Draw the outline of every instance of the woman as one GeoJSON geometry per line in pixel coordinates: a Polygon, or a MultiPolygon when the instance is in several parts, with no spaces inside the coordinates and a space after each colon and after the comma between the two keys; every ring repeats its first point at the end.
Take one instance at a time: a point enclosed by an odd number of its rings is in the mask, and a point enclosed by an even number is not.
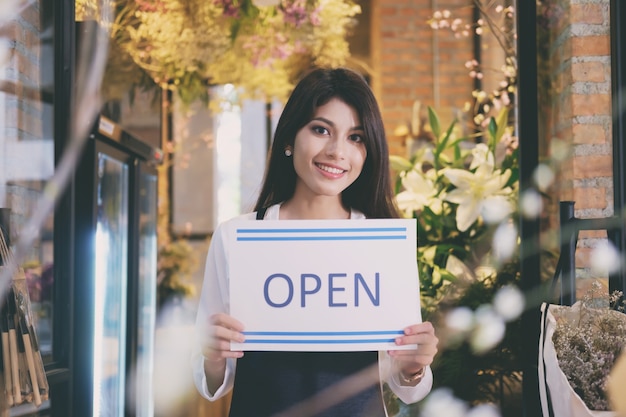
{"type": "MultiPolygon", "coordinates": [[[[216,400],[233,388],[230,416],[254,417],[275,415],[296,416],[312,415],[345,416],[385,416],[379,380],[386,383],[404,403],[414,403],[425,397],[432,385],[432,374],[429,367],[437,350],[438,340],[430,323],[418,323],[404,329],[404,335],[396,339],[396,345],[417,344],[417,350],[394,350],[386,352],[250,352],[230,351],[230,341],[243,342],[244,324],[229,315],[226,251],[222,227],[218,227],[213,237],[208,256],[196,325],[199,338],[198,349],[194,356],[194,378],[199,392],[209,400],[216,400]]],[[[381,116],[375,97],[362,77],[348,69],[316,69],[305,76],[295,88],[286,105],[278,123],[263,186],[254,212],[240,217],[246,219],[351,219],[399,217],[393,202],[388,162],[388,150],[381,116]]]]}

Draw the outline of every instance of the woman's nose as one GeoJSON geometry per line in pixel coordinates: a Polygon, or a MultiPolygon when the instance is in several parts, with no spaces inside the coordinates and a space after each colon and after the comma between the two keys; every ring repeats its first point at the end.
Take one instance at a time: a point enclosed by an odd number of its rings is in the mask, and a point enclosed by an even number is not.
{"type": "Polygon", "coordinates": [[[327,143],[326,150],[326,154],[329,156],[334,157],[341,160],[344,156],[345,150],[345,142],[340,139],[335,137],[330,139],[327,143]]]}

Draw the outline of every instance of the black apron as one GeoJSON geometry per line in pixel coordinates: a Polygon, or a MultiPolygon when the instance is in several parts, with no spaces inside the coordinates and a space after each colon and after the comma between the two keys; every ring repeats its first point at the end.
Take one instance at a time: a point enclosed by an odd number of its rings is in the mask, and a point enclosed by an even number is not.
{"type": "MultiPolygon", "coordinates": [[[[384,417],[385,413],[383,404],[378,372],[378,352],[257,352],[247,351],[237,362],[231,406],[229,417],[266,417],[273,416],[296,417],[304,416],[329,417],[384,417]],[[366,378],[369,384],[361,390],[345,398],[339,388],[342,380],[368,368],[377,378],[366,378]],[[333,405],[328,408],[328,402],[335,394],[342,400],[332,401],[333,405]],[[325,395],[315,395],[326,389],[325,395]]],[[[257,220],[263,220],[266,209],[257,211],[257,220]]]]}

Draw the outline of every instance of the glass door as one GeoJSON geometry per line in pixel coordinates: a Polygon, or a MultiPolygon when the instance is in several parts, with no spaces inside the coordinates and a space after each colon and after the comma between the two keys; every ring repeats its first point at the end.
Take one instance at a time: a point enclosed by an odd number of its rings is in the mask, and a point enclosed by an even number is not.
{"type": "Polygon", "coordinates": [[[157,259],[157,234],[156,230],[157,222],[157,179],[156,170],[152,169],[142,162],[139,166],[138,181],[138,214],[139,220],[138,267],[137,324],[137,358],[134,372],[135,376],[135,417],[152,417],[154,413],[153,386],[152,382],[153,378],[154,349],[156,318],[157,259]]]}
{"type": "Polygon", "coordinates": [[[94,327],[93,378],[93,416],[122,416],[124,411],[125,376],[126,362],[126,318],[128,270],[128,254],[129,206],[128,202],[129,168],[126,162],[118,160],[100,151],[97,158],[96,210],[97,214],[95,235],[94,292],[94,327]]]}

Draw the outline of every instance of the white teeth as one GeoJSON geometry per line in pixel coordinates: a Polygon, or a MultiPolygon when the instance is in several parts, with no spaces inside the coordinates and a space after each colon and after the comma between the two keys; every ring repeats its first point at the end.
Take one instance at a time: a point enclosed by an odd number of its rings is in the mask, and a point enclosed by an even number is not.
{"type": "Polygon", "coordinates": [[[321,169],[332,174],[340,174],[344,172],[344,170],[339,169],[323,165],[319,164],[317,166],[321,169]]]}

